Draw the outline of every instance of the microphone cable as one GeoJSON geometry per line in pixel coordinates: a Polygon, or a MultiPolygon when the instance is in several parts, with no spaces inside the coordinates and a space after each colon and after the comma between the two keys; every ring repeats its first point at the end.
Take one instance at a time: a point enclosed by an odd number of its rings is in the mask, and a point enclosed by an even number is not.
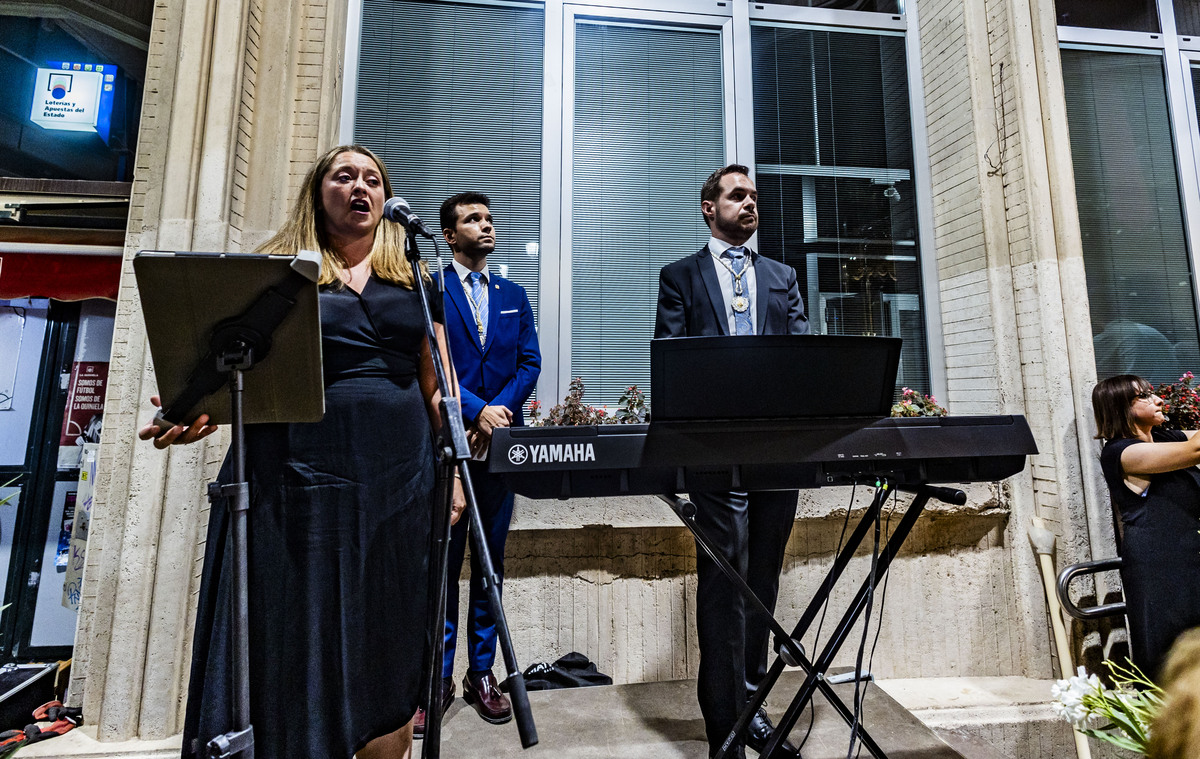
{"type": "MultiPolygon", "coordinates": [[[[855,678],[853,721],[847,759],[854,759],[854,750],[857,743],[862,719],[861,711],[862,701],[865,690],[862,686],[862,666],[874,603],[876,575],[880,550],[881,524],[882,507],[875,515],[870,570],[868,577],[867,605],[863,619],[863,630],[856,659],[854,672],[855,678]]],[[[877,486],[887,487],[886,482],[881,483],[877,481],[877,486]]]]}
{"type": "MultiPolygon", "coordinates": [[[[889,571],[884,574],[881,592],[875,633],[867,663],[867,673],[873,673],[873,660],[880,636],[887,595],[888,583],[890,576],[890,565],[889,571]]],[[[893,491],[892,498],[892,507],[886,512],[883,535],[885,544],[889,541],[891,536],[890,527],[890,519],[898,505],[898,491],[893,491]]],[[[863,687],[862,697],[857,706],[857,710],[861,712],[867,686],[869,685],[869,680],[863,687]]],[[[855,755],[856,759],[861,755],[862,745],[860,744],[855,755]]]]}
{"type": "MultiPolygon", "coordinates": [[[[858,481],[856,477],[852,483],[852,490],[849,504],[847,508],[837,546],[833,554],[835,562],[843,547],[850,517],[854,504],[858,481]]],[[[820,645],[820,635],[829,605],[829,599],[828,594],[822,606],[817,628],[814,634],[812,651],[819,651],[820,645]]],[[[798,744],[796,748],[802,748],[809,738],[815,723],[815,712],[814,699],[809,699],[810,720],[803,737],[798,744]]]]}

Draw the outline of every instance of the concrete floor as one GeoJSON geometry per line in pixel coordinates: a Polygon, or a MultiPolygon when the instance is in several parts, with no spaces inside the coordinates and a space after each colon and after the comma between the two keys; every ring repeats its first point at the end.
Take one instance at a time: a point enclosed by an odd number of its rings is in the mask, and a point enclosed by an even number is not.
{"type": "MultiPolygon", "coordinates": [[[[533,692],[529,696],[541,742],[527,751],[522,750],[514,721],[500,727],[487,724],[460,698],[450,707],[443,726],[442,757],[446,759],[475,759],[484,756],[494,759],[550,757],[554,759],[707,759],[707,748],[693,680],[533,692]]],[[[871,684],[864,703],[864,724],[891,759],[1004,759],[986,747],[954,735],[949,739],[968,753],[958,752],[880,689],[871,684]]],[[[850,728],[818,694],[813,728],[802,749],[803,759],[845,759],[849,745],[850,728]]],[[[801,672],[788,672],[782,677],[768,706],[776,720],[802,682],[801,672]]],[[[793,742],[798,742],[808,727],[808,711],[793,733],[793,742]]],[[[853,684],[835,688],[848,705],[852,702],[853,684]]],[[[870,757],[864,749],[858,756],[870,757]]]]}

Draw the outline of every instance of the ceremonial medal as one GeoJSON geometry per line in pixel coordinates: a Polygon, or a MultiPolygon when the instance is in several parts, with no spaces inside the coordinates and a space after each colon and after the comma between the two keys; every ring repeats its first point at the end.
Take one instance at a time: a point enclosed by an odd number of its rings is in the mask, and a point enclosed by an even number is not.
{"type": "Polygon", "coordinates": [[[739,295],[732,299],[732,307],[735,312],[740,313],[746,312],[748,308],[748,301],[743,296],[739,295]]]}

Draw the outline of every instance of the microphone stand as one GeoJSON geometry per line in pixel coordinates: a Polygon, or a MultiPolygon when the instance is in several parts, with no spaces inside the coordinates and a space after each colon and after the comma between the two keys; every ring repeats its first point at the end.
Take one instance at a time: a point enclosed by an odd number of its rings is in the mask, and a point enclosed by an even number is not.
{"type": "Polygon", "coordinates": [[[443,366],[426,289],[423,285],[419,264],[420,256],[416,240],[420,221],[406,223],[405,254],[412,268],[415,286],[420,296],[424,325],[441,399],[439,406],[441,428],[436,437],[435,449],[438,457],[438,489],[433,502],[431,525],[431,564],[429,574],[429,590],[433,604],[428,628],[431,640],[425,695],[426,721],[422,759],[440,759],[442,708],[442,671],[445,640],[446,597],[453,489],[453,473],[456,468],[462,481],[473,554],[478,557],[507,672],[507,682],[522,747],[529,748],[539,743],[523,676],[518,666],[501,600],[498,577],[486,542],[467,463],[472,458],[463,423],[460,399],[450,393],[450,383],[443,366]]]}

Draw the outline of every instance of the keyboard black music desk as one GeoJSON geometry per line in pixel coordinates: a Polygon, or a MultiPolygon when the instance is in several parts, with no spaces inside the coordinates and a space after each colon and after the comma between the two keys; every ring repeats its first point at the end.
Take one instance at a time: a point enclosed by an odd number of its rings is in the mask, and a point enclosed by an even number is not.
{"type": "MultiPolygon", "coordinates": [[[[965,493],[936,484],[997,481],[1019,473],[1037,448],[1024,416],[1000,416],[864,419],[744,420],[691,422],[675,421],[640,425],[496,428],[491,445],[489,471],[502,474],[515,492],[530,498],[598,497],[641,494],[658,496],[666,501],[696,537],[698,543],[740,587],[750,606],[771,617],[763,605],[695,525],[695,505],[680,493],[712,491],[808,488],[857,484],[875,488],[875,498],[836,557],[824,581],[790,633],[772,618],[777,657],[726,743],[726,749],[738,739],[787,665],[801,667],[807,674],[762,755],[771,759],[816,691],[820,691],[849,725],[854,723],[853,713],[825,681],[825,674],[858,618],[870,607],[875,589],[930,498],[964,505],[965,493]],[[863,540],[877,523],[884,504],[895,489],[915,494],[850,605],[816,658],[810,660],[799,644],[863,540]]],[[[861,725],[857,734],[875,759],[888,759],[879,745],[861,725]]]]}

